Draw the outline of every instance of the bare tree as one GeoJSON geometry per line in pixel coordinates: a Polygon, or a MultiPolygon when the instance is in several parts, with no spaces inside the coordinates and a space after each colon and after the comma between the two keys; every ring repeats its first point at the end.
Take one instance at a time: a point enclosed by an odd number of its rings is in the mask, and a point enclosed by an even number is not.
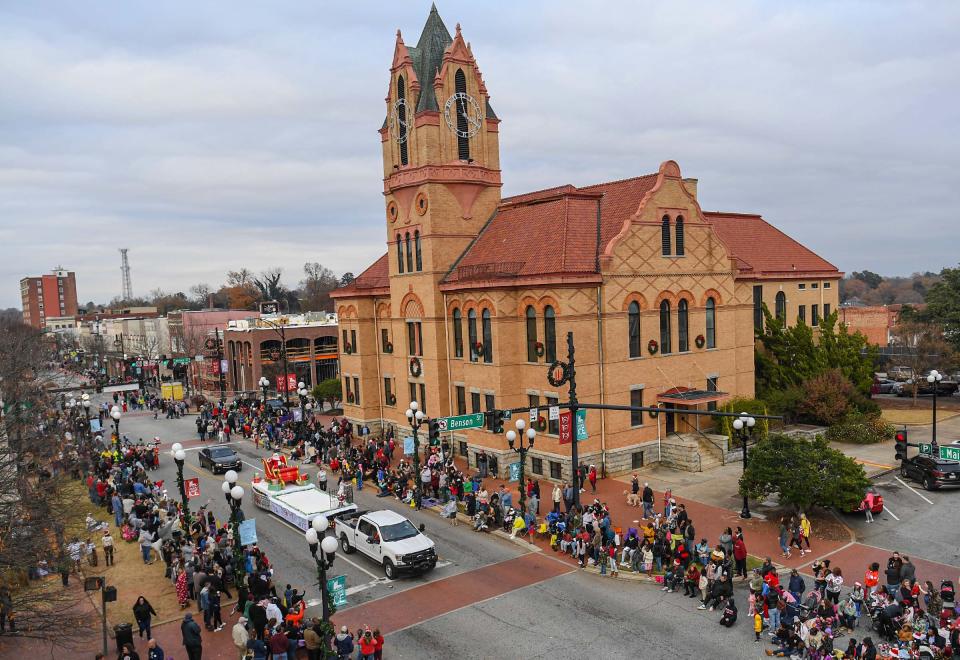
{"type": "Polygon", "coordinates": [[[952,345],[945,339],[941,325],[916,320],[902,320],[893,328],[893,342],[904,350],[897,358],[901,365],[909,367],[913,373],[911,388],[915,406],[918,395],[919,382],[925,372],[932,369],[947,371],[955,364],[955,355],[952,345]]]}

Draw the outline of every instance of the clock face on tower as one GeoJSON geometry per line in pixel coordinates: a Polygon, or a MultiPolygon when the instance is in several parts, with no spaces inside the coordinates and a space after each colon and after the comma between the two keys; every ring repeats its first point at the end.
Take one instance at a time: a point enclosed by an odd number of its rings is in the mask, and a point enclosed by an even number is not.
{"type": "Polygon", "coordinates": [[[408,134],[406,101],[402,98],[395,101],[391,109],[389,121],[389,126],[390,134],[397,143],[404,143],[407,139],[408,134]]]}
{"type": "Polygon", "coordinates": [[[444,115],[447,125],[460,137],[467,138],[472,137],[481,129],[483,117],[480,106],[474,98],[465,92],[456,92],[446,102],[444,108],[444,115]]]}

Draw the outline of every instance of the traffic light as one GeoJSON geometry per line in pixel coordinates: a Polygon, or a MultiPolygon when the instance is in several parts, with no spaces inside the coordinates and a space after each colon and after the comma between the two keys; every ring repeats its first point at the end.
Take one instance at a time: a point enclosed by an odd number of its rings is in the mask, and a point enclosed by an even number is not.
{"type": "Polygon", "coordinates": [[[496,410],[493,414],[493,424],[491,430],[495,433],[504,433],[504,423],[509,417],[508,411],[496,410]]]}
{"type": "Polygon", "coordinates": [[[429,446],[435,447],[440,445],[440,425],[439,420],[435,418],[431,418],[428,423],[428,432],[429,446]]]}
{"type": "Polygon", "coordinates": [[[907,457],[908,438],[907,431],[904,427],[904,429],[896,431],[895,438],[895,456],[896,460],[905,460],[907,457]]]}

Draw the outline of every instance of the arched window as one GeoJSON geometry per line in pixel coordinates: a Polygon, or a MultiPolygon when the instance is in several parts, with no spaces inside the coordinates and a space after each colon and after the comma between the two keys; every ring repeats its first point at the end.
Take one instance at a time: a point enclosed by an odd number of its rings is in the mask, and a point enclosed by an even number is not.
{"type": "Polygon", "coordinates": [[[706,348],[711,349],[716,347],[716,306],[714,298],[711,297],[707,299],[706,306],[706,325],[705,329],[706,333],[706,348]]]}
{"type": "Polygon", "coordinates": [[[685,352],[689,350],[688,331],[688,304],[685,299],[681,299],[678,304],[678,352],[685,352]]]}
{"type": "Polygon", "coordinates": [[[537,340],[537,333],[536,312],[532,306],[527,306],[525,311],[526,325],[527,359],[528,362],[536,362],[538,359],[536,348],[537,340]]]}
{"type": "MultiPolygon", "coordinates": [[[[461,97],[457,99],[456,108],[457,113],[458,149],[459,159],[465,161],[470,159],[469,137],[465,137],[469,130],[467,123],[467,118],[468,108],[466,100],[461,97]]],[[[462,69],[457,69],[455,76],[455,91],[458,93],[467,93],[465,76],[462,69]]]]}
{"type": "Polygon", "coordinates": [[[669,301],[665,300],[660,303],[660,350],[661,354],[669,354],[671,350],[671,306],[669,301]]]}
{"type": "MultiPolygon", "coordinates": [[[[398,104],[399,142],[401,165],[408,165],[408,148],[407,144],[406,107],[405,103],[398,104]]],[[[403,77],[399,75],[397,85],[397,96],[398,100],[405,100],[405,86],[403,77]]]]}
{"type": "Polygon", "coordinates": [[[459,308],[455,308],[453,311],[453,332],[455,357],[459,358],[463,358],[463,339],[462,318],[462,314],[459,308]]]}
{"type": "Polygon", "coordinates": [[[419,230],[414,232],[415,252],[415,261],[416,271],[422,271],[422,264],[421,241],[420,234],[419,230]]]}
{"type": "Polygon", "coordinates": [[[479,358],[476,348],[478,342],[477,323],[476,311],[472,308],[468,313],[468,336],[470,360],[475,363],[479,358]]]}
{"type": "Polygon", "coordinates": [[[547,362],[552,362],[557,359],[556,342],[556,323],[555,312],[552,306],[547,305],[544,310],[545,357],[547,362]]]}
{"type": "Polygon", "coordinates": [[[775,303],[775,312],[776,318],[782,322],[785,322],[786,316],[786,300],[784,292],[781,291],[776,294],[775,303]]]}
{"type": "Polygon", "coordinates": [[[407,272],[413,272],[413,258],[411,241],[411,237],[408,231],[405,235],[406,261],[406,266],[407,272]]]}
{"type": "Polygon", "coordinates": [[[398,270],[400,274],[404,274],[404,264],[403,241],[401,235],[397,233],[397,252],[398,270]]]}
{"type": "Polygon", "coordinates": [[[671,245],[670,222],[670,218],[665,214],[662,219],[661,228],[662,252],[662,256],[669,256],[671,253],[671,245]]]}
{"type": "Polygon", "coordinates": [[[682,216],[678,216],[675,223],[675,254],[678,256],[684,256],[684,220],[682,216]]]}
{"type": "Polygon", "coordinates": [[[492,328],[491,315],[489,309],[484,309],[482,313],[483,357],[483,361],[486,363],[492,363],[492,328]]]}
{"type": "Polygon", "coordinates": [[[629,347],[629,357],[634,358],[641,357],[640,320],[640,308],[638,302],[632,301],[628,308],[628,325],[629,347]]]}

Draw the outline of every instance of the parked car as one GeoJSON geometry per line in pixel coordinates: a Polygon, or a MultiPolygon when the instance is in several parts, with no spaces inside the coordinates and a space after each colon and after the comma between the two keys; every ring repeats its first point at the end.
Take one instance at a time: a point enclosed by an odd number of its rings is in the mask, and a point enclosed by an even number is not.
{"type": "Polygon", "coordinates": [[[422,524],[419,529],[403,516],[390,510],[382,510],[370,512],[360,512],[335,518],[335,532],[343,552],[348,554],[358,550],[382,566],[387,578],[392,579],[402,573],[421,573],[431,570],[436,566],[437,558],[434,542],[424,534],[422,524]]]}
{"type": "MultiPolygon", "coordinates": [[[[958,389],[958,383],[954,381],[944,380],[939,381],[935,385],[927,382],[925,378],[921,378],[918,382],[917,391],[917,396],[932,396],[936,386],[937,396],[952,396],[958,389]]],[[[913,380],[909,379],[902,382],[896,383],[893,388],[893,393],[901,397],[913,396],[913,380]]]]}
{"type": "Polygon", "coordinates": [[[913,378],[913,368],[906,366],[893,366],[888,369],[887,374],[887,378],[899,381],[904,381],[913,378]]]}
{"type": "Polygon", "coordinates": [[[220,473],[224,473],[229,470],[242,471],[242,462],[240,456],[233,448],[226,446],[212,446],[201,449],[199,453],[199,461],[200,467],[205,467],[215,474],[220,473]]]}
{"type": "Polygon", "coordinates": [[[871,390],[871,394],[892,394],[897,382],[888,378],[875,378],[871,390]]]}
{"type": "Polygon", "coordinates": [[[921,483],[926,490],[934,490],[942,486],[960,485],[960,462],[941,459],[923,455],[919,455],[902,461],[901,466],[901,476],[921,483]]]}

